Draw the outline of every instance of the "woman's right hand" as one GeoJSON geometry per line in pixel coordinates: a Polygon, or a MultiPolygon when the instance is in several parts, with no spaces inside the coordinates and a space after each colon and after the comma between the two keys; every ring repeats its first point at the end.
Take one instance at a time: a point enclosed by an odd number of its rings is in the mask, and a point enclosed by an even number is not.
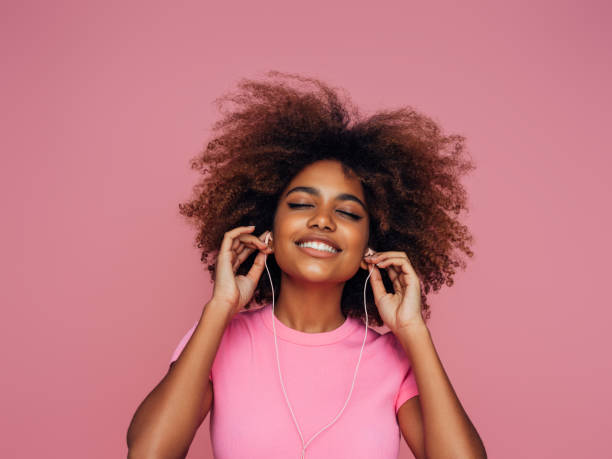
{"type": "Polygon", "coordinates": [[[251,299],[265,266],[264,262],[267,256],[272,250],[263,241],[269,230],[261,234],[259,238],[251,234],[255,227],[240,226],[232,229],[225,233],[217,258],[215,270],[215,279],[212,300],[228,308],[232,317],[246,305],[251,299]],[[253,265],[246,275],[235,275],[238,268],[255,249],[260,251],[255,258],[253,265]]]}

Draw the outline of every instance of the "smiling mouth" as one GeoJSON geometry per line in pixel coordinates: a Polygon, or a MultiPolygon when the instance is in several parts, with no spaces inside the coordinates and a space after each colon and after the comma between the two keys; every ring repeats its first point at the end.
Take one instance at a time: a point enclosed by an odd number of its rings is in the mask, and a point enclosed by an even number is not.
{"type": "Polygon", "coordinates": [[[326,249],[322,249],[316,248],[312,246],[302,246],[296,242],[296,246],[302,251],[310,255],[319,258],[328,258],[333,257],[339,254],[341,250],[335,251],[331,251],[326,249]]]}

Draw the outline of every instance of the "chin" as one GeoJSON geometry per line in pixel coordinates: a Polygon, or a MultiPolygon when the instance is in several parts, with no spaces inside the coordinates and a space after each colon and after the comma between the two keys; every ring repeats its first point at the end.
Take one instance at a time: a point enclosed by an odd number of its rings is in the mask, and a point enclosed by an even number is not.
{"type": "Polygon", "coordinates": [[[306,268],[297,271],[296,275],[292,276],[293,277],[307,282],[318,283],[343,283],[347,281],[350,277],[346,278],[342,276],[338,276],[337,270],[329,269],[310,269],[306,268]]]}

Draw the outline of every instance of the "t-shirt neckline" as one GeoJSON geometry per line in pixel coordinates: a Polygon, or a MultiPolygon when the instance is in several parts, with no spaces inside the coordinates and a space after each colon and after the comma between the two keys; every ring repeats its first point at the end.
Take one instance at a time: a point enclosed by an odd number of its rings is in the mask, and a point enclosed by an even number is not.
{"type": "Polygon", "coordinates": [[[272,323],[272,318],[274,318],[276,334],[277,338],[298,344],[307,345],[323,345],[330,344],[342,340],[359,327],[359,323],[355,318],[347,317],[343,324],[331,331],[318,333],[307,333],[289,327],[281,322],[272,312],[272,304],[270,303],[259,310],[258,314],[267,329],[268,329],[272,335],[274,331],[272,323]]]}

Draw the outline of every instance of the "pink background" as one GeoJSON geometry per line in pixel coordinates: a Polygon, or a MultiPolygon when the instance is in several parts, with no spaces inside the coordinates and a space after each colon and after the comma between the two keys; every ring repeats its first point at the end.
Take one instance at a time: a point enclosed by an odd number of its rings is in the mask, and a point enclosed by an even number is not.
{"type": "MultiPolygon", "coordinates": [[[[433,313],[430,325],[436,348],[461,402],[482,437],[490,458],[555,458],[602,457],[609,454],[611,392],[610,325],[610,159],[611,55],[610,8],[604,1],[441,2],[242,2],[238,3],[133,1],[4,1],[1,7],[2,87],[2,295],[0,456],[15,458],[97,458],[126,457],[126,431],[137,406],[166,373],[168,360],[179,340],[198,317],[212,287],[192,241],[194,233],[178,215],[178,203],[187,198],[197,177],[187,163],[205,143],[217,114],[212,101],[243,77],[260,77],[269,69],[313,75],[346,89],[363,111],[411,105],[433,117],[449,132],[464,134],[478,169],[466,179],[472,209],[465,219],[476,237],[475,256],[453,286],[431,297],[433,313]]],[[[192,443],[189,458],[210,458],[208,417],[192,443]]],[[[401,458],[413,457],[402,439],[401,458]]]]}

